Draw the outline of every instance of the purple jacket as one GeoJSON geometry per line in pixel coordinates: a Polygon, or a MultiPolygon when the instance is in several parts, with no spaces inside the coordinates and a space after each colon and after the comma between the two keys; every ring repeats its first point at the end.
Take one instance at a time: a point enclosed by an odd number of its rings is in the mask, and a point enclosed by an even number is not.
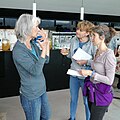
{"type": "Polygon", "coordinates": [[[87,77],[85,80],[84,89],[83,94],[84,96],[88,96],[89,101],[94,103],[95,102],[97,106],[107,106],[112,102],[113,96],[112,89],[111,91],[111,86],[103,83],[98,83],[94,84],[90,81],[90,77],[87,77]]]}

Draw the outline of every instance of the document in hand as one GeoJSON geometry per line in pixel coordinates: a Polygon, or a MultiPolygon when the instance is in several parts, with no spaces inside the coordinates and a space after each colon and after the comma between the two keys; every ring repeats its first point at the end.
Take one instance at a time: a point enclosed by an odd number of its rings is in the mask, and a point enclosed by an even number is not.
{"type": "Polygon", "coordinates": [[[89,60],[93,57],[90,55],[80,48],[78,48],[74,55],[72,57],[73,59],[78,60],[89,60]]]}
{"type": "Polygon", "coordinates": [[[68,69],[67,73],[68,75],[77,76],[81,76],[78,72],[78,71],[70,69],[68,69]]]}

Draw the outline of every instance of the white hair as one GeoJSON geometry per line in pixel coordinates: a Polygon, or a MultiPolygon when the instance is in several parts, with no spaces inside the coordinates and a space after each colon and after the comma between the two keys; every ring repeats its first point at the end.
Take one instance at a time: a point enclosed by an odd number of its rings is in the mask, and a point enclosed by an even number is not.
{"type": "Polygon", "coordinates": [[[16,23],[15,30],[16,35],[17,39],[18,39],[22,42],[25,42],[27,36],[31,34],[33,26],[34,26],[36,22],[39,24],[40,24],[41,19],[37,17],[32,16],[34,15],[26,14],[22,14],[18,19],[16,23]]]}

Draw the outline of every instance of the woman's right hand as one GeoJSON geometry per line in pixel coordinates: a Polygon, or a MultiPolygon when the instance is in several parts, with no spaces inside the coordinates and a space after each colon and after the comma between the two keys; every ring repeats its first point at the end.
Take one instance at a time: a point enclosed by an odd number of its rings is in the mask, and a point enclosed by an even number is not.
{"type": "Polygon", "coordinates": [[[68,55],[69,51],[69,49],[63,48],[62,48],[60,52],[62,55],[68,55]]]}

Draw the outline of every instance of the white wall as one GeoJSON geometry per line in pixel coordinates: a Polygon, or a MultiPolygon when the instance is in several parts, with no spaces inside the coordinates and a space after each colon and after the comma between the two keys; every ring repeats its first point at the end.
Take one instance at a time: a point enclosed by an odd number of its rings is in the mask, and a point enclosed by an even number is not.
{"type": "MultiPolygon", "coordinates": [[[[83,0],[84,2],[85,12],[89,14],[94,14],[109,15],[113,15],[120,16],[120,0],[83,0]]],[[[81,6],[82,0],[35,0],[37,4],[37,10],[51,11],[55,11],[66,12],[78,13],[80,12],[80,8],[81,6]]],[[[8,8],[23,9],[27,9],[32,10],[32,4],[34,0],[0,0],[0,8],[8,8]]]]}

